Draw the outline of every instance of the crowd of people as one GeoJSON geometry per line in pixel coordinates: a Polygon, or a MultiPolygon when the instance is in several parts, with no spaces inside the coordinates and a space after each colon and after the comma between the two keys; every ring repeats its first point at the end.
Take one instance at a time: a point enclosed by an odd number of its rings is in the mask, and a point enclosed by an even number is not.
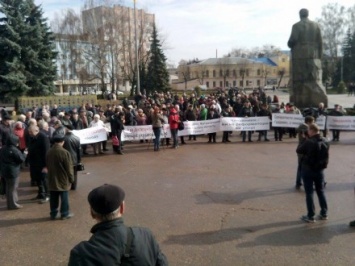
{"type": "MultiPolygon", "coordinates": [[[[151,125],[155,136],[154,143],[154,151],[159,151],[162,144],[176,149],[181,145],[186,144],[184,136],[178,136],[178,131],[185,121],[209,120],[224,117],[249,117],[260,116],[272,118],[272,113],[302,114],[300,110],[291,103],[280,103],[278,97],[267,95],[263,89],[255,90],[248,94],[241,90],[232,89],[227,92],[220,92],[207,95],[197,96],[194,92],[189,95],[185,93],[181,95],[155,92],[152,96],[138,94],[131,100],[124,98],[121,104],[109,104],[105,106],[94,105],[87,103],[69,110],[61,108],[55,105],[51,107],[47,105],[37,106],[18,115],[16,119],[3,110],[1,112],[0,135],[0,142],[3,147],[7,145],[13,147],[18,140],[17,165],[30,165],[31,186],[38,186],[38,193],[35,199],[43,203],[50,201],[47,180],[47,154],[54,142],[53,137],[54,132],[61,128],[65,128],[65,140],[63,146],[70,153],[74,171],[70,189],[75,190],[77,185],[77,166],[81,161],[81,157],[87,155],[92,150],[94,155],[102,154],[109,150],[106,140],[91,144],[92,149],[88,150],[88,144],[80,144],[80,140],[72,131],[93,127],[104,127],[109,122],[111,130],[107,133],[111,139],[113,152],[122,155],[124,154],[123,149],[122,132],[126,126],[132,126],[151,125]],[[169,124],[171,132],[171,139],[165,138],[161,139],[162,124],[169,124]]],[[[2,194],[8,188],[8,209],[17,209],[22,207],[17,202],[16,189],[19,183],[13,182],[6,183],[3,177],[2,194]]],[[[335,105],[334,110],[328,113],[322,102],[318,107],[306,110],[302,113],[315,117],[322,115],[342,116],[344,112],[339,105],[335,105]]],[[[283,141],[284,136],[288,133],[289,138],[295,138],[300,131],[295,128],[272,127],[274,141],[283,141]]],[[[256,132],[258,141],[271,141],[267,129],[256,132]]],[[[253,131],[241,131],[242,142],[253,142],[253,131]]],[[[231,132],[225,131],[222,136],[222,143],[231,143],[230,136],[231,132]]],[[[208,143],[217,143],[217,133],[208,133],[208,143]]],[[[333,136],[333,141],[339,141],[340,130],[332,130],[333,136]]],[[[301,187],[301,170],[299,168],[295,187],[301,187]]],[[[190,135],[187,139],[195,141],[200,136],[190,135]]],[[[327,136],[327,128],[323,132],[323,137],[327,136]]],[[[18,168],[12,175],[18,175],[18,168]]],[[[144,139],[139,141],[144,144],[144,139]]],[[[299,158],[303,157],[299,154],[299,158]]]]}
{"type": "MultiPolygon", "coordinates": [[[[162,143],[175,149],[186,143],[183,135],[178,138],[178,131],[183,125],[184,121],[208,120],[223,117],[245,117],[262,116],[272,118],[272,113],[283,113],[301,114],[300,110],[291,103],[279,103],[277,96],[272,98],[260,89],[249,94],[234,90],[230,92],[197,97],[195,93],[180,96],[167,93],[156,93],[151,97],[138,94],[131,102],[124,98],[121,105],[94,106],[89,103],[70,110],[61,110],[55,105],[51,108],[47,105],[27,110],[22,114],[18,115],[16,119],[3,110],[1,111],[0,138],[1,147],[0,152],[1,193],[6,196],[8,210],[14,210],[23,208],[18,202],[17,189],[21,167],[30,166],[31,185],[39,187],[37,195],[34,199],[40,203],[50,202],[50,220],[56,220],[59,213],[62,220],[73,217],[69,207],[69,190],[75,190],[77,185],[77,167],[81,161],[81,157],[88,154],[88,145],[80,143],[80,139],[72,131],[93,127],[104,127],[107,122],[111,127],[110,135],[114,153],[123,154],[123,145],[121,136],[125,126],[151,125],[155,136],[154,143],[154,151],[159,151],[162,143]],[[171,132],[171,139],[160,139],[163,124],[169,124],[171,132]]],[[[122,188],[112,185],[104,185],[91,191],[88,197],[92,218],[98,222],[92,229],[93,237],[88,241],[82,242],[73,248],[70,255],[69,265],[75,265],[101,262],[107,254],[114,261],[130,261],[130,254],[143,263],[150,261],[159,265],[167,265],[167,260],[149,229],[126,227],[121,219],[125,208],[125,193],[122,188]],[[144,246],[144,252],[133,253],[139,246],[144,246]]],[[[323,130],[323,138],[315,121],[316,117],[322,115],[340,116],[345,114],[339,105],[335,105],[334,110],[328,113],[321,102],[317,109],[313,108],[306,111],[305,123],[296,128],[273,128],[275,141],[282,141],[286,132],[290,138],[298,138],[299,144],[297,148],[298,164],[296,179],[296,189],[305,188],[307,214],[300,218],[307,223],[315,222],[315,208],[312,195],[316,190],[320,206],[319,220],[328,220],[328,207],[324,190],[325,186],[324,171],[327,165],[329,145],[325,138],[328,130],[323,130]],[[326,163],[321,160],[319,142],[325,142],[326,163]]],[[[108,151],[106,140],[92,144],[94,156],[108,151]]],[[[241,131],[242,142],[252,142],[252,131],[241,131]]],[[[270,141],[267,130],[257,131],[258,140],[270,141]]],[[[222,136],[222,143],[231,142],[229,138],[231,132],[225,131],[222,136]]],[[[208,133],[208,143],[216,143],[216,133],[208,133]]],[[[339,130],[333,130],[333,141],[339,141],[339,130]]],[[[195,141],[198,136],[190,134],[189,139],[195,141]]],[[[349,226],[355,226],[355,221],[351,221],[349,226]]]]}

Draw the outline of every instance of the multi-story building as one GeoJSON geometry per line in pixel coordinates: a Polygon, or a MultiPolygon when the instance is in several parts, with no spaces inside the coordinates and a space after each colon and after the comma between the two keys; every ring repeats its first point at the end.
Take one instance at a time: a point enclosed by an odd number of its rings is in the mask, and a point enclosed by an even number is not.
{"type": "MultiPolygon", "coordinates": [[[[177,73],[178,73],[179,81],[173,84],[173,88],[179,90],[189,89],[197,86],[201,86],[209,88],[227,88],[231,87],[252,88],[263,87],[267,85],[280,86],[287,84],[288,80],[289,67],[286,63],[279,66],[278,64],[269,58],[259,58],[251,59],[236,57],[227,57],[223,58],[212,58],[198,62],[194,61],[184,64],[179,65],[177,73]],[[284,70],[281,75],[280,70],[284,70]]],[[[280,60],[283,64],[283,58],[287,58],[287,56],[280,55],[280,60]]]]}
{"type": "Polygon", "coordinates": [[[57,34],[56,44],[58,53],[57,60],[58,69],[57,92],[64,94],[99,91],[104,87],[108,91],[114,90],[130,91],[132,82],[134,78],[136,67],[135,41],[137,37],[138,43],[138,55],[139,61],[146,61],[150,47],[150,39],[153,29],[155,18],[154,14],[150,14],[141,9],[136,9],[136,17],[133,8],[116,5],[112,7],[101,6],[82,11],[82,28],[83,34],[80,36],[57,34]],[[137,35],[135,31],[135,25],[137,28],[137,35]]]}

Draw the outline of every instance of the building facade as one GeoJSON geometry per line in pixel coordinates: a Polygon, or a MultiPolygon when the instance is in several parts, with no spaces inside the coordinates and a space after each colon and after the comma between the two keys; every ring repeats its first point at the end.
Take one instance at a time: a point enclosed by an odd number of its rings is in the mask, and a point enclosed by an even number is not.
{"type": "Polygon", "coordinates": [[[153,31],[153,27],[155,20],[154,14],[150,14],[141,9],[136,9],[136,14],[133,8],[116,5],[112,7],[101,6],[82,11],[82,36],[65,35],[57,35],[56,45],[58,53],[57,60],[58,70],[57,93],[62,94],[74,94],[99,92],[103,90],[107,91],[118,90],[126,92],[130,91],[132,82],[135,78],[136,66],[136,37],[138,41],[138,54],[139,62],[146,61],[150,47],[150,38],[153,31]],[[136,34],[135,27],[137,27],[137,36],[136,34]]]}
{"type": "MultiPolygon", "coordinates": [[[[190,89],[196,86],[204,86],[211,89],[216,88],[228,88],[232,87],[251,88],[265,87],[267,85],[272,85],[276,87],[282,86],[288,82],[288,78],[289,69],[288,64],[279,65],[269,58],[261,58],[251,59],[236,57],[226,57],[224,58],[212,58],[198,62],[192,62],[179,65],[177,72],[179,77],[178,82],[173,83],[173,88],[179,90],[190,89]],[[283,74],[280,73],[280,69],[283,69],[283,74]]],[[[279,58],[274,58],[281,61],[288,56],[282,57],[279,58]]]]}

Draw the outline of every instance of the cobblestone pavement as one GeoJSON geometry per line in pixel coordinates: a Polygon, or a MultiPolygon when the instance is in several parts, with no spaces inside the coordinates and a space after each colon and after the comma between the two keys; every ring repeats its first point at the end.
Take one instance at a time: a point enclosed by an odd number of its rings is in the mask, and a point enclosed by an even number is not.
{"type": "MultiPolygon", "coordinates": [[[[191,141],[175,150],[163,147],[160,152],[153,152],[151,143],[126,143],[124,156],[114,155],[110,150],[106,155],[84,157],[85,171],[80,173],[78,189],[70,192],[71,210],[75,215],[71,220],[49,221],[49,204],[39,204],[30,200],[36,194],[36,189],[29,186],[28,168],[22,172],[19,191],[20,201],[24,208],[17,211],[6,211],[4,200],[0,200],[0,265],[67,265],[70,250],[75,244],[90,237],[90,229],[94,222],[90,217],[87,195],[91,189],[105,183],[120,184],[126,191],[126,223],[133,226],[145,226],[151,228],[172,265],[232,265],[350,265],[354,263],[355,229],[349,228],[348,223],[355,218],[354,179],[354,152],[355,138],[353,132],[341,132],[340,141],[331,145],[330,164],[326,171],[326,194],[329,206],[329,220],[307,225],[298,219],[306,213],[304,192],[294,190],[297,159],[295,152],[297,140],[285,137],[283,142],[257,142],[254,133],[252,143],[242,143],[239,133],[234,132],[228,144],[221,143],[221,135],[217,134],[217,144],[208,144],[205,136],[199,136],[196,141],[191,141]]],[[[315,197],[316,208],[319,212],[318,202],[315,197]]]]}

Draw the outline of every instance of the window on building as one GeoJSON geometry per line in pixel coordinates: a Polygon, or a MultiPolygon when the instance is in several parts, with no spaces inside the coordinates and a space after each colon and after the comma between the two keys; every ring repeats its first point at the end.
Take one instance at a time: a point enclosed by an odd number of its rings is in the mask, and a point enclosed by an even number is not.
{"type": "Polygon", "coordinates": [[[229,82],[227,81],[226,80],[225,87],[229,87],[229,82]]]}
{"type": "Polygon", "coordinates": [[[257,86],[260,86],[260,80],[257,80],[257,86]]]}
{"type": "Polygon", "coordinates": [[[230,72],[228,68],[226,71],[226,77],[229,77],[230,72]]]}
{"type": "Polygon", "coordinates": [[[214,79],[216,76],[216,72],[217,71],[213,70],[213,75],[214,79]]]}
{"type": "Polygon", "coordinates": [[[220,81],[220,86],[222,89],[223,85],[223,81],[220,81]]]}
{"type": "Polygon", "coordinates": [[[237,83],[234,79],[233,83],[233,87],[234,87],[238,86],[235,84],[237,83]]]}
{"type": "Polygon", "coordinates": [[[206,82],[206,87],[209,88],[209,82],[206,82]]]}
{"type": "Polygon", "coordinates": [[[234,68],[232,73],[233,75],[233,77],[236,77],[236,70],[234,68]]]}
{"type": "Polygon", "coordinates": [[[240,85],[238,86],[243,87],[243,79],[242,81],[241,79],[240,84],[240,85]]]}
{"type": "Polygon", "coordinates": [[[213,86],[215,89],[216,85],[216,82],[214,80],[213,82],[213,86]]]}
{"type": "Polygon", "coordinates": [[[257,75],[260,76],[261,72],[261,70],[259,68],[257,71],[257,75]]]}
{"type": "Polygon", "coordinates": [[[282,62],[286,62],[286,58],[282,58],[282,62]]]}
{"type": "Polygon", "coordinates": [[[219,72],[219,77],[223,77],[223,72],[221,68],[219,72]]]}
{"type": "Polygon", "coordinates": [[[205,72],[206,74],[207,79],[209,76],[209,70],[205,70],[207,71],[205,72]]]}

